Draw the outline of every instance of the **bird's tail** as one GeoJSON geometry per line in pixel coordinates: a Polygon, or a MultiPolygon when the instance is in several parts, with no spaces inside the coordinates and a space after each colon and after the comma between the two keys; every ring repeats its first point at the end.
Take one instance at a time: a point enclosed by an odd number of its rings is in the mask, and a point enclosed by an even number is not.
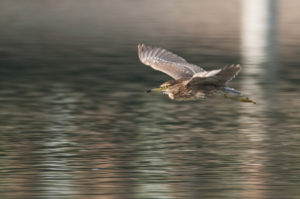
{"type": "Polygon", "coordinates": [[[248,103],[252,103],[256,104],[256,102],[252,100],[248,97],[244,95],[240,92],[232,88],[228,87],[224,87],[222,95],[225,98],[227,98],[239,101],[248,103]]]}

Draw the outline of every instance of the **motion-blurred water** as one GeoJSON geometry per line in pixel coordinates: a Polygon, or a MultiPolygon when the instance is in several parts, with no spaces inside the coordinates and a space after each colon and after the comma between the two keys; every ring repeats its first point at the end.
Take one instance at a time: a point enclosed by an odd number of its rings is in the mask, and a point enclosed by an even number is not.
{"type": "MultiPolygon", "coordinates": [[[[299,198],[300,194],[300,122],[299,63],[298,48],[292,44],[296,37],[277,37],[274,45],[277,51],[273,51],[272,57],[267,53],[266,62],[253,64],[246,61],[241,44],[239,1],[233,0],[224,5],[212,4],[208,1],[191,1],[187,4],[180,1],[155,1],[141,2],[132,0],[126,1],[72,1],[31,1],[2,1],[0,8],[0,69],[1,73],[0,96],[0,199],[17,198],[247,198],[299,198]],[[162,95],[145,94],[146,90],[159,85],[170,77],[141,64],[137,57],[136,47],[139,42],[166,48],[184,57],[190,62],[213,69],[226,64],[242,63],[244,70],[229,84],[257,101],[256,105],[219,99],[189,102],[175,102],[162,95]],[[276,71],[269,73],[270,63],[276,65],[276,71]],[[251,67],[259,68],[259,73],[251,74],[251,67]]],[[[279,20],[281,27],[300,25],[288,22],[289,17],[279,20]]]]}

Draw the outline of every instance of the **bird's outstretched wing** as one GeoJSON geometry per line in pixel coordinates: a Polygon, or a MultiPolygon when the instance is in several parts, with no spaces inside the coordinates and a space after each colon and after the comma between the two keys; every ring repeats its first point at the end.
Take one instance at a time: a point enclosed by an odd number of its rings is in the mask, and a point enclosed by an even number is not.
{"type": "Polygon", "coordinates": [[[194,74],[192,78],[188,83],[188,84],[193,85],[200,84],[204,84],[209,83],[214,84],[218,86],[222,86],[226,84],[226,83],[234,78],[238,73],[241,69],[241,66],[239,65],[228,65],[230,66],[226,66],[221,69],[204,72],[194,74]]]}
{"type": "Polygon", "coordinates": [[[139,44],[138,47],[138,55],[141,62],[152,67],[154,69],[162,72],[167,74],[175,79],[186,78],[190,78],[194,76],[192,75],[199,73],[206,72],[205,70],[195,65],[188,63],[186,60],[179,56],[175,54],[164,49],[158,48],[154,48],[143,44],[139,44]]]}

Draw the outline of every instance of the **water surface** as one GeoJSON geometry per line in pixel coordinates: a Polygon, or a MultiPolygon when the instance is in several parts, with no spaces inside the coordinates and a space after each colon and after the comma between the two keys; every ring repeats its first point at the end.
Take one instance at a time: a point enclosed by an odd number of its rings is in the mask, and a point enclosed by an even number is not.
{"type": "Polygon", "coordinates": [[[168,1],[159,6],[153,5],[156,9],[150,10],[148,3],[131,1],[126,4],[90,1],[84,5],[78,1],[65,1],[57,6],[46,0],[46,5],[33,1],[29,4],[3,1],[1,25],[3,29],[0,35],[0,56],[1,74],[0,97],[0,194],[2,199],[15,198],[242,198],[298,198],[300,182],[299,86],[299,58],[293,53],[297,50],[286,37],[278,37],[276,60],[269,56],[266,63],[255,64],[262,72],[253,75],[249,70],[254,64],[246,61],[241,47],[239,3],[233,0],[227,5],[212,5],[207,2],[191,1],[191,5],[168,1]],[[169,79],[166,75],[152,70],[138,61],[136,50],[137,44],[141,42],[166,48],[183,56],[193,63],[206,65],[208,70],[230,63],[241,63],[245,69],[229,85],[256,99],[256,105],[219,99],[189,102],[175,102],[162,95],[145,94],[145,91],[169,79]],[[269,63],[275,63],[277,68],[271,78],[267,79],[269,63]],[[211,20],[203,19],[210,12],[204,11],[215,6],[216,11],[209,15],[211,20]],[[170,11],[166,18],[159,17],[166,9],[170,11]],[[132,5],[141,6],[141,10],[134,12],[132,5]],[[202,10],[202,14],[193,9],[193,5],[202,10]],[[288,57],[281,49],[289,49],[288,57]]]}

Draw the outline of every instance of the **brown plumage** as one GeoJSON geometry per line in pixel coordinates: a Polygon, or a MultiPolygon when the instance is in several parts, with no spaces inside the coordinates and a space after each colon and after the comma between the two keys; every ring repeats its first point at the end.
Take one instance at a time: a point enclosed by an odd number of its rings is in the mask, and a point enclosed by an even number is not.
{"type": "Polygon", "coordinates": [[[226,84],[236,76],[241,69],[241,65],[231,65],[215,70],[207,71],[197,65],[191,64],[181,57],[164,49],[147,46],[143,44],[138,44],[138,55],[141,62],[152,67],[154,69],[162,72],[174,78],[164,83],[158,88],[149,90],[148,92],[155,91],[162,92],[168,95],[172,100],[194,100],[200,98],[207,98],[215,95],[234,96],[229,98],[236,98],[240,101],[249,102],[254,102],[240,93],[240,92],[225,86],[226,84]]]}

